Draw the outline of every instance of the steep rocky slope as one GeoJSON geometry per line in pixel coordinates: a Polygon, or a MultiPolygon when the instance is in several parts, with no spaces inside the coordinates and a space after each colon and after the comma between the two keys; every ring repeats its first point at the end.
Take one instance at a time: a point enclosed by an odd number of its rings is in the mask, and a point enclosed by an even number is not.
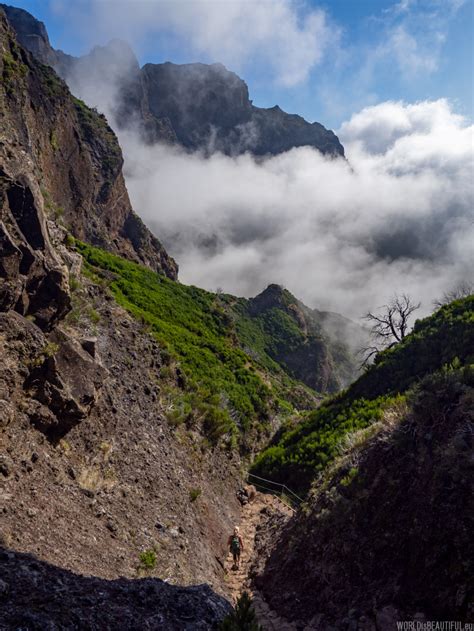
{"type": "Polygon", "coordinates": [[[150,574],[180,584],[203,582],[221,584],[225,534],[239,514],[235,491],[239,479],[238,458],[230,452],[206,445],[199,433],[173,427],[168,421],[159,378],[162,361],[158,345],[132,319],[93,285],[74,290],[75,308],[68,319],[47,336],[33,323],[14,312],[1,313],[1,444],[2,534],[4,546],[35,554],[41,559],[76,572],[107,578],[120,576],[137,577],[141,551],[154,549],[157,556],[156,568],[150,574]]]}
{"type": "MultiPolygon", "coordinates": [[[[0,448],[1,547],[0,615],[6,627],[60,628],[72,620],[77,628],[115,628],[119,618],[134,628],[211,628],[228,609],[224,567],[226,538],[241,513],[235,492],[242,480],[242,455],[252,453],[286,415],[317,403],[319,394],[291,374],[279,356],[272,357],[272,329],[264,329],[261,313],[236,297],[213,294],[175,282],[176,266],[131,210],[121,172],[122,157],[115,137],[104,118],[70,95],[66,86],[50,68],[33,59],[17,42],[4,16],[0,15],[1,135],[0,294],[0,448]],[[256,333],[260,344],[251,357],[247,344],[256,333]],[[208,587],[185,589],[202,582],[208,587]]],[[[287,304],[278,317],[303,340],[307,333],[287,304]]]]}
{"type": "Polygon", "coordinates": [[[44,23],[36,19],[28,12],[20,8],[4,4],[0,4],[8,19],[15,31],[18,42],[26,49],[30,51],[36,58],[44,64],[49,65],[57,64],[61,51],[55,51],[51,46],[45,25],[44,23]]]}
{"type": "MultiPolygon", "coordinates": [[[[158,241],[146,228],[132,209],[125,186],[122,173],[123,158],[116,137],[103,116],[88,108],[79,100],[71,97],[68,89],[51,68],[40,63],[18,45],[2,12],[0,30],[1,48],[0,69],[2,84],[0,109],[2,113],[0,177],[3,197],[7,199],[10,213],[19,219],[24,238],[28,242],[29,232],[42,241],[26,243],[25,248],[40,249],[47,240],[36,225],[40,211],[44,208],[47,215],[59,217],[74,235],[148,265],[175,279],[178,268],[158,241]]],[[[3,223],[7,221],[4,210],[3,223]]]]}
{"type": "Polygon", "coordinates": [[[132,125],[138,126],[144,139],[152,144],[159,141],[176,142],[190,150],[199,150],[209,154],[217,150],[232,156],[248,151],[258,156],[280,153],[299,146],[312,146],[330,157],[344,156],[344,150],[335,134],[316,122],[311,124],[299,116],[286,113],[277,106],[270,108],[256,108],[249,98],[248,88],[244,81],[220,64],[146,64],[141,70],[133,53],[125,42],[113,41],[103,47],[96,47],[87,55],[78,59],[55,50],[51,46],[44,25],[25,11],[3,5],[11,23],[18,33],[19,41],[44,63],[52,66],[68,82],[74,93],[90,104],[112,109],[118,125],[125,127],[132,125]]]}
{"type": "Polygon", "coordinates": [[[116,304],[106,290],[89,281],[81,272],[82,258],[67,246],[73,233],[175,277],[176,267],[131,210],[120,170],[121,156],[114,136],[103,119],[75,100],[51,69],[32,59],[16,42],[4,16],[0,14],[0,111],[3,123],[0,150],[1,185],[0,244],[0,483],[2,567],[0,618],[7,627],[60,628],[66,614],[73,616],[64,595],[65,584],[84,593],[84,601],[75,601],[74,608],[87,608],[97,619],[103,592],[123,601],[118,609],[110,602],[110,629],[116,616],[163,619],[176,629],[186,617],[188,628],[209,628],[226,612],[226,603],[209,588],[187,592],[169,588],[161,581],[184,586],[203,582],[221,588],[226,534],[238,518],[239,506],[234,492],[240,480],[239,459],[235,453],[204,442],[202,434],[171,426],[161,391],[162,350],[147,330],[116,304]],[[147,600],[152,610],[134,614],[137,596],[143,591],[164,595],[147,600]],[[97,579],[135,578],[146,575],[154,579],[144,587],[133,582],[109,583],[97,579]],[[89,582],[71,573],[98,577],[89,582]],[[193,609],[198,598],[203,604],[193,609]],[[40,589],[40,576],[46,581],[40,589]]]}
{"type": "Polygon", "coordinates": [[[445,370],[425,378],[408,399],[388,408],[380,421],[367,431],[354,434],[347,442],[344,456],[315,488],[304,509],[289,525],[275,534],[270,523],[261,529],[259,543],[261,557],[269,557],[256,580],[271,606],[283,616],[313,630],[342,629],[395,630],[397,621],[455,620],[471,621],[474,614],[472,583],[474,550],[472,537],[474,508],[471,494],[474,408],[474,373],[472,368],[445,370]]]}

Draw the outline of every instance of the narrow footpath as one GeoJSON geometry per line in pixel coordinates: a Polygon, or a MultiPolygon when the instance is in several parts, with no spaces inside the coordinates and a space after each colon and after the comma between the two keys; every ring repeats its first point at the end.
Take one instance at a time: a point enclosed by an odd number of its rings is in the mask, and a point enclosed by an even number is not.
{"type": "Polygon", "coordinates": [[[244,544],[244,549],[241,555],[240,568],[235,570],[233,566],[232,554],[228,555],[225,566],[226,572],[226,580],[234,605],[242,592],[247,591],[252,599],[259,622],[265,631],[295,631],[296,627],[292,624],[282,619],[274,612],[268,606],[261,595],[252,586],[249,575],[254,557],[255,537],[258,525],[262,520],[262,510],[268,514],[268,511],[277,512],[284,515],[289,519],[293,511],[285,505],[278,497],[257,492],[252,489],[250,502],[242,507],[240,531],[244,544]]]}

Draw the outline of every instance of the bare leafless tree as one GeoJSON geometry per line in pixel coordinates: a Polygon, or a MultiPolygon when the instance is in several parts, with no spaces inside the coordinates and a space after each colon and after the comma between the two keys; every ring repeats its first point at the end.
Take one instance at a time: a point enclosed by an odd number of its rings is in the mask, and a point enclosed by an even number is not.
{"type": "Polygon", "coordinates": [[[374,356],[382,350],[392,347],[403,340],[409,331],[411,316],[416,310],[420,308],[421,303],[414,303],[408,295],[404,294],[400,295],[395,295],[388,304],[380,308],[377,313],[368,312],[363,318],[371,324],[370,336],[371,340],[371,344],[361,350],[361,354],[363,358],[363,365],[367,365],[374,356]]]}
{"type": "Polygon", "coordinates": [[[468,281],[463,281],[451,290],[445,292],[441,298],[435,300],[433,303],[435,307],[439,308],[446,304],[458,299],[464,298],[473,294],[474,294],[474,282],[468,281]]]}

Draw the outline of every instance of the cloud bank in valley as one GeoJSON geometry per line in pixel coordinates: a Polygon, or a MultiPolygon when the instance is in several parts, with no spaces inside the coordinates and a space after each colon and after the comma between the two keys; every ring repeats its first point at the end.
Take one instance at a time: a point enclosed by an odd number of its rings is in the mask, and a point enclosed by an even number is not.
{"type": "Polygon", "coordinates": [[[271,282],[281,283],[310,306],[340,311],[355,317],[383,303],[396,291],[404,291],[423,301],[425,310],[429,310],[433,299],[472,273],[474,236],[473,193],[473,127],[453,112],[448,102],[442,100],[411,105],[389,102],[366,108],[342,125],[339,131],[349,161],[327,159],[311,148],[300,148],[259,162],[247,154],[232,159],[217,153],[209,158],[164,146],[144,147],[131,132],[120,134],[126,160],[126,181],[135,208],[178,261],[181,280],[213,290],[218,287],[239,295],[254,295],[271,282]]]}
{"type": "MultiPolygon", "coordinates": [[[[303,148],[260,161],[248,154],[230,158],[217,153],[208,158],[166,146],[143,146],[134,130],[118,131],[125,158],[125,176],[134,207],[179,262],[181,280],[214,290],[218,287],[238,295],[254,295],[271,282],[283,284],[310,306],[340,311],[355,317],[384,303],[395,292],[407,292],[423,302],[425,311],[430,309],[432,300],[462,281],[472,278],[474,233],[473,152],[473,128],[443,99],[412,104],[383,102],[352,115],[338,131],[349,161],[324,159],[315,149],[303,148]]],[[[388,66],[407,79],[436,71],[449,21],[464,0],[423,4],[402,0],[374,19],[382,34],[354,56],[347,49],[339,60],[344,35],[323,10],[288,0],[252,3],[252,12],[246,0],[227,2],[174,2],[122,1],[118,11],[110,11],[110,3],[88,0],[89,12],[78,11],[76,5],[57,0],[59,6],[94,42],[118,36],[145,47],[148,40],[168,37],[200,59],[221,61],[238,71],[257,62],[273,81],[287,87],[304,83],[317,66],[324,87],[324,62],[330,70],[330,101],[343,98],[343,109],[371,101],[364,92],[388,66]],[[342,89],[335,57],[342,65],[359,64],[349,91],[342,89]]],[[[92,66],[87,59],[68,80],[73,92],[104,112],[114,127],[118,85],[136,64],[133,54],[115,43],[104,68],[92,66]]]]}

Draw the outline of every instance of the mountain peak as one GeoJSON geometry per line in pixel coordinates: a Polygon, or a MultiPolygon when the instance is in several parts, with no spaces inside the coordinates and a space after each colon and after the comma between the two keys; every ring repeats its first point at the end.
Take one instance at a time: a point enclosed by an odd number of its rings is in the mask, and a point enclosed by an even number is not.
{"type": "Polygon", "coordinates": [[[286,310],[289,304],[297,302],[290,292],[280,285],[272,283],[267,286],[262,292],[249,301],[251,312],[254,314],[258,314],[273,308],[280,308],[286,310]]]}
{"type": "Polygon", "coordinates": [[[133,50],[127,41],[117,38],[113,38],[108,43],[103,46],[95,46],[88,55],[95,61],[99,60],[102,64],[107,59],[114,62],[114,64],[119,64],[128,66],[131,65],[138,67],[138,60],[133,50]]]}
{"type": "Polygon", "coordinates": [[[0,8],[4,11],[10,24],[14,26],[19,43],[26,48],[43,63],[51,65],[54,58],[52,56],[53,50],[51,46],[46,28],[43,22],[38,20],[26,10],[8,5],[4,4],[0,4],[0,8]]]}

